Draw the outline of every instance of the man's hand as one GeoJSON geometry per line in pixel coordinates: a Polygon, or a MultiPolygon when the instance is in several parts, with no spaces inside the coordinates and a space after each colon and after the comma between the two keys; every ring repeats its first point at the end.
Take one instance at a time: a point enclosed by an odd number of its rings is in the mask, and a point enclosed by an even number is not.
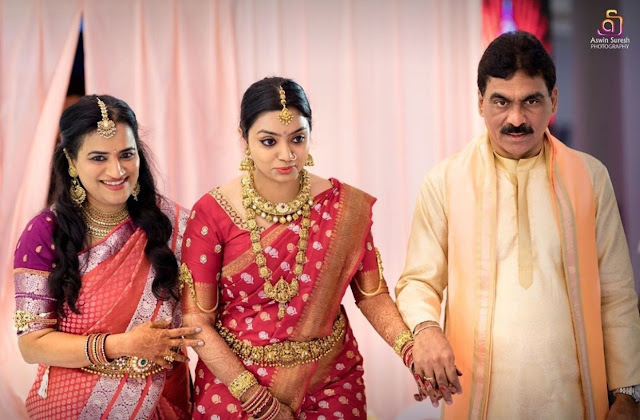
{"type": "Polygon", "coordinates": [[[616,396],[614,404],[611,407],[607,416],[607,420],[635,420],[640,419],[640,403],[636,403],[634,399],[629,395],[618,393],[616,396]]]}
{"type": "Polygon", "coordinates": [[[447,339],[441,329],[435,327],[425,329],[419,332],[415,338],[413,352],[415,373],[419,375],[426,381],[431,383],[429,395],[435,408],[439,405],[438,400],[439,393],[448,405],[452,403],[452,394],[462,393],[462,388],[458,378],[458,372],[455,366],[455,358],[451,347],[447,339]]]}

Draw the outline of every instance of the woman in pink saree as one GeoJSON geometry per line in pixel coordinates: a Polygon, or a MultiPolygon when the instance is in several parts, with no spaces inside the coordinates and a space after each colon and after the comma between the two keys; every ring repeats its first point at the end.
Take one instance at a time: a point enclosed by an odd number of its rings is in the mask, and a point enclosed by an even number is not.
{"type": "Polygon", "coordinates": [[[327,419],[332,418],[367,419],[362,359],[341,301],[347,287],[351,286],[358,306],[374,327],[411,367],[412,338],[388,293],[380,259],[371,234],[373,197],[335,179],[324,179],[307,172],[303,167],[314,165],[308,148],[311,129],[311,112],[304,90],[293,80],[273,77],[256,82],[245,92],[241,107],[240,132],[247,146],[241,167],[247,174],[209,192],[195,204],[187,225],[180,276],[185,325],[200,325],[204,330],[198,335],[207,344],[196,349],[199,359],[196,369],[194,419],[327,419]]]}
{"type": "Polygon", "coordinates": [[[182,209],[156,193],[147,155],[139,138],[135,114],[124,101],[106,95],[84,97],[65,111],[60,120],[61,142],[53,156],[54,203],[29,222],[16,247],[14,265],[16,308],[15,319],[21,353],[28,363],[39,363],[36,379],[27,397],[26,405],[29,416],[34,419],[183,419],[190,417],[190,382],[182,346],[198,344],[198,340],[180,338],[197,333],[197,327],[181,328],[181,314],[177,299],[178,265],[186,216],[182,209]]]}

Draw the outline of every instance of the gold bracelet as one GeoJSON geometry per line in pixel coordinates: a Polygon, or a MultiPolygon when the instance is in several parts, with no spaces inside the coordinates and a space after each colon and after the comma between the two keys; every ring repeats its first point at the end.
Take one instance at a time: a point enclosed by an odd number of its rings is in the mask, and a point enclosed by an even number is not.
{"type": "Polygon", "coordinates": [[[229,386],[228,385],[229,390],[234,397],[239,400],[246,391],[252,386],[258,384],[257,379],[249,371],[245,370],[231,382],[229,386]]]}
{"type": "Polygon", "coordinates": [[[53,325],[57,324],[57,319],[53,319],[47,318],[53,314],[53,312],[39,313],[40,314],[32,313],[27,311],[19,310],[14,311],[14,325],[15,329],[19,332],[23,332],[28,331],[29,327],[33,324],[43,325],[48,327],[52,327],[53,325]]]}
{"type": "Polygon", "coordinates": [[[395,338],[393,348],[396,353],[400,356],[402,356],[402,350],[409,341],[413,340],[413,335],[410,330],[405,330],[398,334],[395,338]]]}
{"type": "Polygon", "coordinates": [[[415,337],[421,332],[429,328],[437,328],[441,329],[440,325],[435,321],[427,321],[426,325],[424,325],[420,327],[415,329],[413,335],[415,337]]]}

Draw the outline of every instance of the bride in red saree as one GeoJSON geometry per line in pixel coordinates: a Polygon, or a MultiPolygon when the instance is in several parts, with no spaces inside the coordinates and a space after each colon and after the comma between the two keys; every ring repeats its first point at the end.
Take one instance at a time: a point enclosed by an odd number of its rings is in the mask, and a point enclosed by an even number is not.
{"type": "Polygon", "coordinates": [[[362,359],[341,301],[347,287],[351,286],[359,307],[374,327],[404,360],[408,367],[412,364],[412,337],[389,295],[382,271],[382,264],[371,234],[373,197],[335,179],[324,179],[308,173],[302,166],[314,164],[308,152],[311,127],[311,113],[304,90],[292,80],[274,77],[255,82],[243,96],[240,131],[247,144],[247,156],[240,167],[249,173],[205,194],[194,206],[186,229],[181,271],[184,324],[203,326],[200,336],[206,344],[196,349],[199,359],[196,369],[194,419],[277,419],[282,418],[321,419],[335,418],[366,419],[366,406],[362,359]]]}

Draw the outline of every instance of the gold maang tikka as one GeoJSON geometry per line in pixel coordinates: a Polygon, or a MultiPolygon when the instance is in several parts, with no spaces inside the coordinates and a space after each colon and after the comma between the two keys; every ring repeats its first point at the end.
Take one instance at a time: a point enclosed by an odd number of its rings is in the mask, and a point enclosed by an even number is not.
{"type": "Polygon", "coordinates": [[[279,121],[284,125],[290,124],[293,118],[292,112],[288,110],[286,106],[286,97],[285,92],[282,86],[278,86],[278,89],[280,98],[280,102],[283,107],[278,116],[279,121]]]}
{"type": "Polygon", "coordinates": [[[107,139],[108,139],[114,136],[116,132],[116,127],[114,121],[110,120],[108,116],[107,109],[105,103],[99,98],[97,98],[98,104],[100,108],[102,119],[97,122],[97,130],[98,134],[107,139]]]}

